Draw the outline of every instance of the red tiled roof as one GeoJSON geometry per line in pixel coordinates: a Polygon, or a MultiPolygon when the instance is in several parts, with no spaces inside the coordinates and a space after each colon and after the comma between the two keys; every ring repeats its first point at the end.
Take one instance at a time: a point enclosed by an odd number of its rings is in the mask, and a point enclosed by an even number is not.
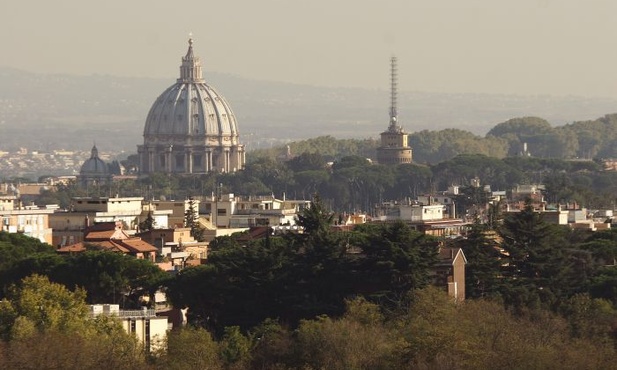
{"type": "Polygon", "coordinates": [[[95,240],[123,239],[127,239],[130,237],[122,230],[106,230],[102,231],[90,231],[85,234],[84,240],[97,241],[95,240]]]}
{"type": "Polygon", "coordinates": [[[90,241],[82,242],[62,247],[56,250],[59,253],[74,253],[83,252],[87,250],[86,245],[91,245],[97,248],[108,251],[116,252],[129,253],[128,249],[117,243],[107,240],[109,241],[98,241],[94,242],[90,241]]]}
{"type": "Polygon", "coordinates": [[[252,226],[247,233],[242,234],[235,239],[240,242],[244,242],[253,240],[258,239],[265,239],[268,235],[272,233],[272,228],[268,226],[252,226]]]}
{"type": "Polygon", "coordinates": [[[115,251],[125,253],[129,253],[130,251],[126,248],[120,244],[113,240],[106,240],[108,241],[95,242],[91,243],[91,244],[99,247],[106,250],[111,251],[115,251]]]}
{"type": "Polygon", "coordinates": [[[126,253],[142,253],[155,252],[159,249],[138,237],[131,237],[121,229],[115,227],[115,223],[101,223],[87,229],[83,242],[57,249],[59,253],[80,252],[85,251],[88,244],[92,245],[103,250],[126,253]]]}
{"type": "Polygon", "coordinates": [[[158,249],[152,245],[144,241],[140,238],[131,238],[129,239],[119,240],[114,242],[121,245],[133,253],[139,253],[156,252],[158,249]]]}
{"type": "Polygon", "coordinates": [[[101,223],[97,223],[90,225],[87,229],[87,231],[100,231],[111,230],[115,230],[117,226],[115,222],[99,222],[101,223]]]}
{"type": "Polygon", "coordinates": [[[81,252],[86,251],[85,245],[81,242],[78,243],[61,247],[56,250],[57,253],[77,253],[81,252]]]}
{"type": "Polygon", "coordinates": [[[197,266],[201,265],[201,260],[197,259],[188,259],[190,260],[186,260],[185,263],[186,266],[197,266]]]}

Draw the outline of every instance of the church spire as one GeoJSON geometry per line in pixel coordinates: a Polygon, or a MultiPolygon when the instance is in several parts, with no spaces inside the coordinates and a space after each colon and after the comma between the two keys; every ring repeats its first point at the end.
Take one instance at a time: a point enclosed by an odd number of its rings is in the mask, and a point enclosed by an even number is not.
{"type": "Polygon", "coordinates": [[[391,58],[391,74],[390,72],[391,92],[390,121],[388,130],[393,132],[396,131],[401,131],[402,129],[398,124],[397,99],[397,59],[394,55],[391,58]]]}
{"type": "Polygon", "coordinates": [[[182,63],[180,67],[180,77],[177,82],[203,82],[202,72],[200,58],[195,56],[193,50],[193,39],[189,38],[188,42],[189,46],[186,55],[182,59],[182,63]]]}

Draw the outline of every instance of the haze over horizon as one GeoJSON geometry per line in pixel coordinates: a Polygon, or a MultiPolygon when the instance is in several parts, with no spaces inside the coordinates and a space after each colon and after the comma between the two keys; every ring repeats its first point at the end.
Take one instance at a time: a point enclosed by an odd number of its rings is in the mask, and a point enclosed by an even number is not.
{"type": "Polygon", "coordinates": [[[617,49],[612,48],[613,16],[617,11],[617,2],[606,0],[583,2],[575,0],[523,0],[509,3],[486,0],[455,1],[390,0],[386,2],[339,0],[332,2],[317,0],[307,2],[278,0],[213,2],[209,3],[191,0],[182,3],[110,0],[104,3],[93,3],[73,0],[37,3],[35,10],[30,2],[4,2],[0,8],[0,39],[3,49],[0,65],[35,72],[91,75],[95,74],[176,79],[180,58],[186,51],[188,35],[192,31],[196,52],[202,59],[206,72],[213,71],[255,79],[334,87],[388,88],[389,59],[392,54],[398,56],[399,90],[450,93],[475,93],[541,95],[570,95],[617,98],[617,49]]]}

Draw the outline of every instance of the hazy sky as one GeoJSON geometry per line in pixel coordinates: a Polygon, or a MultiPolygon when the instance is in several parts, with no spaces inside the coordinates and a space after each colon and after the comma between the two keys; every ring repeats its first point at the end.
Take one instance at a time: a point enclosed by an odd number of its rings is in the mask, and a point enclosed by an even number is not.
{"type": "Polygon", "coordinates": [[[99,1],[75,0],[32,1],[0,0],[0,65],[47,73],[104,74],[177,79],[180,57],[186,52],[188,33],[193,32],[196,53],[201,56],[206,71],[214,71],[258,79],[327,86],[346,86],[388,89],[389,57],[396,55],[399,61],[399,86],[401,90],[419,91],[574,95],[617,97],[616,0],[251,0],[206,1],[112,0],[99,1]]]}

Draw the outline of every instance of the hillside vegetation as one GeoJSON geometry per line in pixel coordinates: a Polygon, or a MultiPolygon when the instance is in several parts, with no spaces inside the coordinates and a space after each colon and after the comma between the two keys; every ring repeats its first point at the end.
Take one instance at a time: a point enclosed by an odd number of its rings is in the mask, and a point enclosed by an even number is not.
{"type": "MultiPolygon", "coordinates": [[[[552,127],[545,119],[534,117],[514,118],[496,125],[483,137],[464,130],[450,128],[437,131],[424,130],[409,134],[409,144],[413,150],[414,163],[433,164],[448,160],[460,154],[482,154],[490,157],[503,158],[507,156],[530,156],[542,158],[575,159],[610,158],[617,158],[617,114],[609,114],[595,120],[576,122],[563,126],[552,127]]],[[[291,154],[318,153],[327,158],[333,159],[351,155],[358,155],[375,159],[375,150],[380,144],[377,139],[348,139],[338,140],[330,136],[321,136],[316,138],[288,143],[291,154]]],[[[256,156],[264,156],[272,158],[283,155],[286,151],[285,145],[276,148],[256,150],[250,153],[256,156]]]]}

